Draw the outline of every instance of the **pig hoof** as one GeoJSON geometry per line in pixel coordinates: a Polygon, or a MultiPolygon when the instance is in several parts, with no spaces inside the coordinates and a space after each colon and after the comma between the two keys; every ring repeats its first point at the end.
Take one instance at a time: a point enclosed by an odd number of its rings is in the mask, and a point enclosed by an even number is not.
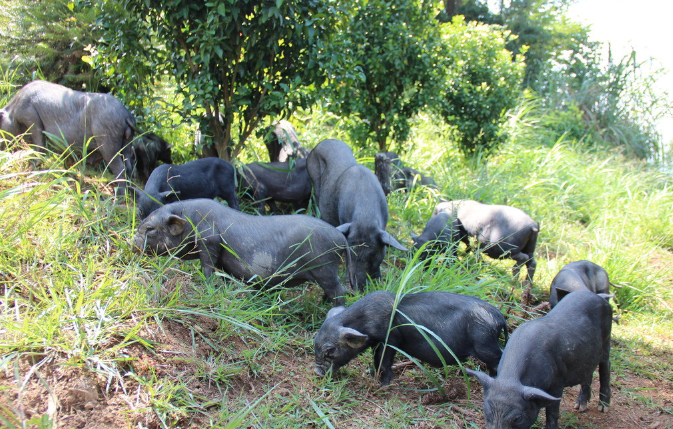
{"type": "Polygon", "coordinates": [[[578,412],[584,412],[587,408],[587,404],[585,403],[583,404],[577,403],[574,405],[574,409],[578,410],[578,412]]]}
{"type": "Polygon", "coordinates": [[[600,412],[607,413],[609,408],[609,406],[604,404],[599,404],[598,409],[600,412]]]}

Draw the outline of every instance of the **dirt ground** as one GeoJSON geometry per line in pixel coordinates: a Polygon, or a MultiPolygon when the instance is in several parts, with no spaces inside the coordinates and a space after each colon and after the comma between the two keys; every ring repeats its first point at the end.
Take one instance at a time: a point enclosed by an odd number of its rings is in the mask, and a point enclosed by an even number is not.
{"type": "MultiPolygon", "coordinates": [[[[187,416],[176,415],[171,425],[178,427],[206,427],[208,413],[217,412],[223,400],[221,391],[201,377],[195,377],[194,360],[202,361],[215,350],[204,340],[217,331],[218,321],[202,317],[198,322],[200,336],[193,336],[192,331],[176,321],[167,321],[159,325],[149,325],[141,335],[156,344],[152,351],[138,344],[119,349],[115,359],[122,359],[124,369],[113,378],[104,370],[105,362],[98,362],[101,374],[83,370],[81,366],[47,354],[23,358],[14,370],[0,374],[0,413],[7,418],[10,409],[27,420],[46,415],[55,420],[57,428],[114,428],[133,427],[159,428],[166,424],[150,406],[156,400],[136,381],[143,376],[183,382],[203,406],[200,412],[187,416]]],[[[398,365],[395,381],[389,386],[382,388],[368,374],[367,354],[352,362],[346,385],[361,402],[358,406],[358,417],[343,421],[331,420],[335,427],[344,428],[377,427],[377,416],[385,412],[384,404],[393,399],[405,403],[422,406],[453,419],[455,427],[485,427],[481,411],[482,393],[477,381],[471,383],[471,396],[468,402],[465,381],[457,375],[446,380],[444,388],[449,397],[445,398],[436,392],[422,393],[417,390],[431,387],[415,366],[398,365]]],[[[596,400],[598,381],[594,379],[592,400],[586,413],[577,413],[572,409],[580,387],[565,389],[561,410],[574,416],[576,423],[571,427],[625,428],[652,429],[673,427],[673,383],[669,371],[666,383],[637,375],[627,368],[612,374],[612,404],[607,414],[598,412],[596,400]]],[[[276,396],[288,396],[294,392],[309,397],[320,394],[312,368],[313,356],[307,352],[298,353],[284,349],[273,357],[285,370],[270,376],[237,375],[231,381],[233,390],[248,397],[251,403],[265,393],[269,386],[276,385],[276,396]]],[[[432,422],[423,421],[411,427],[434,428],[432,422]]],[[[232,345],[234,350],[248,347],[242,341],[232,345]]],[[[662,359],[672,360],[664,351],[660,351],[662,359]]],[[[613,340],[613,347],[619,347],[619,342],[613,340]]]]}
{"type": "MultiPolygon", "coordinates": [[[[208,427],[211,416],[219,414],[222,403],[230,404],[236,412],[236,400],[243,396],[250,405],[274,387],[267,399],[271,401],[299,400],[305,409],[311,409],[310,398],[320,397],[324,392],[314,373],[312,350],[298,349],[288,346],[260,359],[265,362],[273,361],[282,371],[237,372],[227,380],[229,389],[223,392],[203,374],[217,373],[217,368],[206,368],[216,355],[218,365],[233,364],[252,346],[236,335],[228,336],[224,361],[222,349],[217,350],[212,346],[222,340],[218,320],[195,315],[188,321],[165,320],[148,324],[138,334],[147,344],[134,343],[126,347],[117,347],[122,338],[105,346],[111,351],[107,359],[87,363],[98,371],[85,370],[81,362],[51,351],[23,357],[0,374],[0,421],[5,420],[8,427],[21,427],[21,421],[32,423],[29,427],[38,427],[38,419],[46,417],[55,422],[53,428],[157,428],[166,427],[199,428],[208,427]],[[155,408],[171,409],[170,401],[163,402],[161,392],[148,392],[141,380],[162,380],[162,386],[182,385],[194,399],[190,414],[177,408],[168,421],[155,408]]],[[[597,411],[598,380],[595,376],[592,388],[592,398],[586,411],[579,414],[573,408],[580,386],[565,389],[562,402],[561,427],[580,428],[645,429],[673,429],[673,356],[669,349],[659,349],[643,343],[635,345],[620,340],[620,327],[616,325],[613,329],[612,401],[608,414],[597,411]],[[615,362],[626,347],[638,362],[615,362]],[[654,363],[665,370],[646,371],[654,363]]],[[[356,416],[328,415],[335,428],[382,428],[380,417],[389,412],[386,403],[403,403],[409,411],[422,406],[428,415],[442,416],[441,426],[423,418],[406,427],[427,429],[445,427],[447,420],[456,428],[484,427],[482,387],[473,379],[468,393],[465,381],[456,369],[444,383],[445,397],[436,392],[426,393],[433,386],[416,366],[397,363],[393,383],[382,388],[369,374],[371,354],[364,354],[349,364],[347,374],[342,370],[333,377],[336,382],[345,382],[351,398],[358,403],[356,416]]],[[[535,297],[524,294],[523,301],[529,311],[509,320],[510,330],[514,330],[513,319],[528,318],[536,312],[543,313],[549,308],[535,297]]],[[[671,263],[669,258],[655,262],[661,265],[671,263]]],[[[670,337],[662,341],[668,347],[673,345],[670,337]]],[[[544,425],[543,410],[537,424],[544,425]]],[[[132,330],[133,322],[128,320],[128,331],[132,330]]],[[[242,427],[261,427],[252,423],[242,427]]]]}

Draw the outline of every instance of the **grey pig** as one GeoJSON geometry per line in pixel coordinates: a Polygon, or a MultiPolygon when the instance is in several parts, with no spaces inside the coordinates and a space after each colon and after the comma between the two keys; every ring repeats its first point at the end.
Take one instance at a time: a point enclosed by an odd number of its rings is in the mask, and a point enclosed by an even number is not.
{"type": "Polygon", "coordinates": [[[239,185],[240,189],[251,188],[253,195],[253,199],[259,202],[258,212],[262,215],[265,210],[264,206],[267,201],[273,213],[277,212],[275,201],[293,203],[295,210],[308,207],[312,189],[312,183],[307,171],[305,158],[300,158],[292,162],[251,163],[240,168],[239,185]]]}
{"type": "MultiPolygon", "coordinates": [[[[4,108],[0,110],[0,130],[14,135],[29,132],[34,145],[40,150],[46,149],[45,132],[64,138],[67,144],[72,145],[80,154],[84,145],[88,143],[87,163],[96,163],[104,160],[116,179],[130,179],[133,171],[134,154],[130,143],[136,130],[134,117],[118,99],[109,94],[74,91],[61,85],[39,80],[35,80],[23,86],[4,108]]],[[[120,194],[125,192],[125,180],[120,180],[119,185],[120,194]]]]}
{"type": "Polygon", "coordinates": [[[417,250],[427,243],[428,243],[421,254],[419,259],[424,260],[433,253],[446,249],[450,249],[453,257],[456,253],[456,246],[466,234],[462,225],[458,219],[453,218],[451,214],[445,213],[439,213],[429,219],[421,235],[417,235],[412,232],[411,237],[414,243],[414,248],[417,250]]]}
{"type": "Polygon", "coordinates": [[[520,269],[525,263],[527,270],[527,284],[532,283],[536,266],[534,255],[540,225],[523,211],[517,208],[503,205],[490,205],[471,200],[455,200],[438,204],[432,214],[446,213],[459,220],[464,232],[460,239],[470,248],[469,237],[475,237],[477,241],[477,247],[483,249],[483,253],[494,259],[510,258],[516,262],[512,271],[514,279],[518,280],[520,269]]]}
{"type": "Polygon", "coordinates": [[[567,292],[571,292],[581,290],[589,290],[595,293],[609,294],[609,290],[610,282],[606,271],[600,266],[592,262],[584,260],[567,263],[557,274],[552,281],[550,288],[550,296],[549,303],[552,308],[557,304],[560,299],[558,295],[558,290],[561,289],[567,292]]]}
{"type": "Polygon", "coordinates": [[[134,250],[157,256],[170,254],[182,259],[200,259],[205,278],[211,277],[216,267],[243,281],[263,280],[266,286],[275,286],[289,278],[287,286],[294,286],[309,281],[316,281],[335,305],[343,305],[346,291],[338,278],[338,266],[344,254],[348,255],[346,238],[333,227],[318,219],[306,215],[261,216],[247,215],[209,199],[194,199],[168,204],[153,212],[139,227],[133,239],[134,250]]]}
{"type": "Polygon", "coordinates": [[[363,290],[368,278],[377,279],[381,277],[380,266],[385,256],[387,246],[391,246],[404,251],[408,250],[385,230],[388,218],[387,201],[380,184],[372,171],[357,163],[349,146],[341,140],[329,139],[320,142],[307,156],[307,169],[313,183],[313,188],[321,218],[341,231],[346,237],[350,247],[355,254],[354,261],[354,287],[363,290]]]}
{"type": "Polygon", "coordinates": [[[414,357],[436,367],[441,367],[443,362],[422,334],[431,338],[447,364],[456,364],[455,360],[448,350],[429,333],[414,326],[405,325],[412,321],[437,335],[453,352],[461,362],[469,356],[476,357],[485,363],[491,373],[495,374],[502,352],[498,341],[501,331],[507,340],[507,326],[503,315],[493,306],[477,298],[459,294],[438,291],[407,294],[402,297],[391,322],[391,317],[397,294],[377,290],[365,296],[347,308],[337,307],[330,310],[315,339],[315,372],[322,377],[330,369],[335,372],[369,347],[375,347],[374,362],[375,373],[380,372],[380,382],[385,385],[390,383],[393,377],[392,366],[396,350],[391,347],[384,347],[389,326],[393,327],[388,337],[388,345],[396,347],[414,357]]]}
{"type": "Polygon", "coordinates": [[[233,166],[226,161],[218,158],[209,157],[177,165],[162,164],[152,171],[143,192],[136,188],[131,188],[134,192],[138,213],[141,219],[145,219],[148,215],[163,205],[178,200],[183,200],[203,198],[223,198],[231,208],[239,210],[239,205],[235,187],[235,172],[233,166]]]}
{"type": "Polygon", "coordinates": [[[591,383],[594,370],[598,367],[600,382],[600,394],[599,411],[607,412],[611,397],[610,382],[610,361],[611,316],[612,310],[605,296],[585,290],[570,293],[553,308],[546,316],[526,322],[514,331],[506,346],[499,364],[497,377],[493,378],[481,372],[468,370],[471,375],[476,376],[484,389],[484,410],[487,429],[528,429],[536,422],[540,408],[546,408],[546,429],[557,429],[561,397],[565,387],[581,384],[581,390],[575,406],[580,412],[585,410],[591,393],[591,383]]]}

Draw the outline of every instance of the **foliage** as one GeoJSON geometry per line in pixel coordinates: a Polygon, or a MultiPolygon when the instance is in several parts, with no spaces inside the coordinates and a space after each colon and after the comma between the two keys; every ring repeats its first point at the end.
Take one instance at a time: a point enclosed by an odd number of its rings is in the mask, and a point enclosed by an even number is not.
{"type": "Polygon", "coordinates": [[[635,50],[616,62],[610,55],[606,64],[594,66],[594,72],[584,78],[571,94],[573,100],[578,106],[588,129],[592,134],[610,146],[623,149],[626,154],[643,159],[652,157],[660,159],[662,147],[656,125],[659,120],[673,113],[673,107],[666,91],[661,91],[656,82],[663,72],[654,68],[652,61],[638,61],[635,50]]]}
{"type": "Polygon", "coordinates": [[[570,0],[511,0],[502,4],[499,16],[502,23],[517,37],[510,39],[507,48],[515,54],[523,54],[525,58],[526,68],[523,82],[524,86],[538,90],[545,85],[547,74],[556,64],[568,62],[573,63],[577,57],[588,53],[597,48],[596,43],[588,42],[588,28],[570,20],[564,15],[570,0]]]}
{"type": "Polygon", "coordinates": [[[437,66],[441,44],[438,24],[431,18],[432,3],[423,1],[391,0],[368,0],[358,4],[352,17],[325,50],[324,56],[330,79],[323,90],[330,99],[329,109],[342,116],[356,115],[360,121],[352,131],[353,140],[360,146],[364,146],[370,141],[375,141],[379,151],[386,151],[390,137],[399,144],[406,141],[410,129],[408,121],[426,105],[429,97],[435,94],[439,72],[437,66]]]}
{"type": "Polygon", "coordinates": [[[24,84],[36,78],[36,70],[47,80],[81,90],[85,88],[96,90],[98,85],[91,68],[80,59],[85,55],[85,47],[96,38],[92,31],[96,15],[96,11],[90,0],[73,0],[65,2],[61,0],[7,0],[0,10],[0,68],[5,69],[12,67],[23,77],[19,83],[24,84]]]}
{"type": "Polygon", "coordinates": [[[651,61],[637,61],[636,51],[632,52],[616,62],[610,56],[606,62],[597,54],[594,59],[584,65],[583,73],[569,74],[563,67],[551,72],[544,92],[538,93],[527,91],[521,106],[534,111],[539,120],[539,126],[549,133],[551,144],[561,137],[581,141],[584,146],[619,150],[630,157],[661,160],[663,156],[661,137],[656,128],[657,122],[671,113],[673,108],[667,93],[659,88],[657,81],[663,72],[651,61]]]}
{"type": "MultiPolygon", "coordinates": [[[[0,288],[3,294],[0,304],[0,369],[3,373],[1,419],[19,428],[41,419],[72,423],[84,404],[73,399],[85,381],[95,382],[95,409],[123,416],[127,426],[188,427],[284,427],[307,426],[408,427],[425,422],[451,428],[481,426],[482,403],[456,398],[472,422],[457,420],[443,409],[454,404],[417,406],[429,391],[460,389],[473,393],[466,379],[454,376],[456,368],[405,368],[383,394],[371,394],[381,387],[366,373],[372,354],[366,353],[329,378],[319,379],[312,375],[313,339],[328,309],[316,284],[255,291],[221,273],[209,281],[201,278],[199,262],[131,253],[131,237],[137,225],[132,206],[116,205],[96,175],[83,175],[79,169],[61,170],[59,157],[35,153],[16,139],[0,152],[0,288]],[[48,410],[53,397],[73,407],[48,410]]],[[[516,108],[505,126],[510,139],[479,168],[469,168],[455,148],[444,144],[450,127],[424,113],[410,120],[416,146],[404,158],[412,165],[424,165],[440,184],[445,198],[469,198],[521,207],[542,224],[536,255],[538,265],[533,294],[543,301],[552,278],[566,262],[587,258],[607,268],[612,283],[620,285],[614,305],[622,320],[613,327],[613,384],[647,375],[659,386],[671,377],[670,346],[672,292],[668,286],[671,277],[670,252],[673,247],[673,219],[668,215],[673,199],[671,177],[644,163],[589,149],[569,138],[557,138],[542,125],[535,109],[516,108]]],[[[462,245],[457,258],[438,255],[430,261],[430,270],[417,264],[417,255],[390,251],[382,267],[383,280],[369,285],[367,291],[386,290],[401,294],[423,290],[445,290],[477,296],[499,307],[512,327],[538,314],[521,304],[521,289],[510,280],[511,261],[496,261],[463,253],[462,245]]],[[[435,193],[394,191],[389,196],[389,231],[404,243],[410,231],[420,232],[438,199],[435,193]]],[[[318,138],[331,128],[335,136],[345,133],[344,121],[318,109],[305,121],[311,128],[303,134],[318,138]]],[[[566,427],[586,427],[586,419],[563,412],[566,427]]],[[[628,409],[660,412],[660,403],[628,409]]],[[[350,304],[362,295],[347,296],[350,304]]]]}
{"type": "Polygon", "coordinates": [[[451,22],[455,15],[464,15],[466,22],[477,21],[486,24],[502,24],[502,20],[500,16],[492,12],[486,3],[481,0],[444,0],[444,9],[437,15],[436,19],[443,23],[451,22]]]}
{"type": "MultiPolygon", "coordinates": [[[[122,426],[165,427],[412,427],[417,426],[480,427],[482,411],[480,401],[464,402],[462,395],[448,404],[419,406],[428,391],[457,386],[470,392],[469,380],[446,377],[456,370],[407,368],[384,390],[366,374],[371,354],[363,355],[331,377],[318,380],[311,372],[313,338],[327,312],[320,289],[314,285],[255,291],[221,273],[211,280],[202,279],[198,262],[145,256],[131,252],[131,237],[137,225],[132,205],[116,205],[105,182],[81,165],[62,170],[62,155],[35,153],[18,138],[0,142],[0,316],[0,420],[8,427],[75,425],[93,415],[103,415],[122,426]],[[91,392],[83,383],[94,382],[92,402],[77,401],[91,392]]],[[[389,231],[403,242],[410,231],[421,232],[439,196],[513,205],[525,210],[542,225],[536,255],[538,267],[533,294],[543,301],[552,278],[566,262],[587,258],[605,267],[617,289],[614,304],[622,323],[613,327],[612,358],[613,382],[629,405],[628,411],[666,416],[671,406],[658,398],[671,377],[671,331],[673,223],[673,185],[670,174],[663,173],[654,165],[624,157],[619,151],[598,151],[611,134],[590,124],[621,124],[622,113],[634,113],[624,102],[635,94],[646,95],[655,88],[636,78],[643,70],[633,56],[599,70],[583,59],[571,64],[586,78],[564,80],[554,73],[547,89],[528,93],[507,117],[504,130],[509,137],[482,165],[465,163],[456,146],[444,143],[453,135],[449,126],[423,111],[408,120],[414,145],[405,155],[405,163],[423,167],[441,185],[441,192],[394,192],[389,195],[389,231]],[[600,116],[616,105],[621,113],[612,117],[600,116]],[[638,377],[648,377],[653,384],[638,384],[638,377]],[[586,113],[598,112],[592,120],[586,113]]],[[[423,290],[448,290],[477,296],[500,307],[512,327],[537,314],[521,303],[519,285],[511,283],[511,261],[484,260],[461,252],[457,257],[435,256],[427,270],[416,264],[416,255],[391,251],[382,266],[383,280],[367,287],[401,293],[423,290]]],[[[333,115],[319,107],[297,118],[301,137],[316,142],[327,134],[343,138],[352,119],[333,115]]],[[[159,75],[162,83],[171,85],[158,51],[146,57],[137,57],[139,69],[126,69],[116,56],[108,71],[120,78],[137,72],[139,88],[154,96],[147,76],[159,75]]],[[[30,75],[4,68],[0,78],[0,105],[5,105],[17,81],[30,75]]],[[[562,424],[570,428],[586,427],[587,417],[562,411],[562,424]]],[[[144,31],[120,14],[119,29],[144,31]]],[[[354,68],[338,82],[357,78],[354,68]]],[[[158,93],[172,103],[183,104],[183,100],[158,93]]],[[[645,114],[650,105],[645,97],[640,105],[645,114]]],[[[319,61],[348,60],[321,56],[319,61]]],[[[347,296],[350,304],[361,296],[347,296]]]]}
{"type": "Polygon", "coordinates": [[[141,0],[119,0],[106,7],[101,16],[104,47],[100,47],[101,63],[105,63],[108,54],[113,54],[111,68],[126,77],[136,77],[131,84],[141,86],[156,76],[168,75],[174,78],[182,99],[185,114],[209,129],[213,134],[218,155],[226,159],[236,158],[244,146],[246,140],[265,117],[286,114],[307,102],[307,94],[298,90],[320,80],[319,64],[314,59],[314,51],[321,48],[321,36],[329,34],[336,11],[332,3],[309,0],[278,1],[248,0],[233,2],[226,0],[198,2],[176,0],[168,2],[148,2],[141,0]],[[238,129],[237,139],[231,134],[235,125],[238,129]]]}
{"type": "Polygon", "coordinates": [[[523,57],[519,55],[512,60],[511,54],[504,46],[511,36],[499,26],[489,26],[475,22],[465,23],[460,15],[453,19],[452,24],[444,26],[444,41],[447,47],[446,57],[441,66],[446,69],[447,78],[442,98],[436,101],[434,106],[445,121],[457,128],[459,135],[456,143],[465,156],[472,157],[479,154],[488,155],[500,144],[505,141],[506,136],[499,131],[506,111],[515,106],[524,68],[523,57]]]}

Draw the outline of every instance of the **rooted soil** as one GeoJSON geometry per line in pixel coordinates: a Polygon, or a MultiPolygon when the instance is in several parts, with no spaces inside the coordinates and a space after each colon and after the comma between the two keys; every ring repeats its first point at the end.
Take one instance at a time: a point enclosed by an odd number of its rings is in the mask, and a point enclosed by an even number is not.
{"type": "MultiPolygon", "coordinates": [[[[119,350],[116,359],[124,357],[126,369],[116,379],[85,370],[57,356],[37,355],[22,359],[15,369],[0,375],[1,404],[27,420],[44,415],[55,420],[57,428],[188,427],[192,428],[207,427],[209,414],[218,412],[224,393],[202,376],[197,376],[196,363],[204,364],[215,351],[206,341],[216,341],[217,321],[202,317],[192,321],[199,335],[193,335],[192,330],[178,322],[169,320],[146,328],[141,336],[154,342],[153,351],[137,343],[119,350]],[[169,421],[162,421],[152,406],[162,406],[160,394],[147,392],[136,380],[153,377],[183,383],[202,404],[200,411],[189,415],[174,414],[169,421]]],[[[385,404],[391,400],[432,409],[453,423],[455,427],[485,427],[481,411],[482,393],[478,382],[471,382],[470,401],[463,377],[455,375],[445,381],[446,398],[436,392],[418,392],[431,386],[415,365],[396,365],[396,379],[391,385],[383,388],[368,375],[369,355],[363,355],[349,365],[347,387],[359,401],[357,417],[342,421],[336,416],[331,421],[336,428],[367,428],[380,427],[378,417],[385,412],[385,404]]],[[[566,389],[562,404],[562,419],[568,419],[567,414],[577,421],[570,427],[625,428],[673,428],[673,385],[670,371],[664,381],[643,377],[623,368],[618,375],[613,372],[612,386],[613,396],[608,414],[597,412],[597,399],[598,380],[593,383],[594,394],[587,412],[578,413],[572,409],[580,387],[566,389]]],[[[270,375],[239,373],[232,378],[229,391],[245,396],[251,404],[275,384],[275,397],[299,396],[306,399],[306,407],[310,409],[309,398],[319,395],[319,388],[312,370],[313,358],[310,353],[283,349],[272,358],[284,370],[270,375]]],[[[250,346],[231,338],[228,347],[232,356],[250,346]]],[[[410,427],[423,428],[439,427],[427,421],[422,421],[410,427]]],[[[663,349],[659,358],[672,361],[663,349]]],[[[338,373],[334,378],[343,380],[344,375],[338,373]]],[[[616,340],[613,346],[621,347],[616,340]]]]}
{"type": "MultiPolygon", "coordinates": [[[[318,379],[313,372],[312,350],[286,346],[257,359],[263,363],[259,369],[242,368],[223,376],[218,370],[223,365],[237,365],[245,353],[255,349],[255,344],[230,333],[223,335],[218,320],[193,315],[183,320],[167,319],[146,325],[137,335],[145,341],[118,348],[122,338],[106,347],[111,351],[107,361],[88,362],[86,366],[98,371],[85,370],[81,361],[50,351],[23,357],[0,374],[0,417],[16,427],[45,416],[52,420],[55,428],[159,428],[164,427],[205,428],[221,413],[222,404],[234,412],[268,393],[266,401],[299,401],[304,409],[311,410],[311,398],[325,397],[324,381],[318,379]],[[169,400],[171,386],[182,386],[192,401],[189,407],[174,407],[169,400]],[[227,389],[222,389],[214,377],[226,377],[227,389]],[[154,387],[155,391],[147,391],[147,385],[154,387]]],[[[334,376],[334,383],[344,383],[351,401],[357,402],[355,409],[347,418],[337,412],[326,411],[328,420],[337,428],[383,428],[382,420],[393,421],[388,404],[397,402],[410,412],[423,408],[425,416],[441,416],[441,425],[428,418],[413,419],[413,423],[401,422],[398,427],[427,428],[451,427],[462,428],[485,427],[482,409],[483,396],[479,383],[472,379],[468,388],[457,366],[443,384],[446,397],[438,393],[421,370],[412,364],[398,363],[395,367],[395,378],[390,386],[381,387],[369,374],[371,354],[364,354],[334,376]]],[[[650,429],[673,428],[673,356],[670,349],[659,349],[643,343],[629,353],[642,357],[637,363],[620,361],[618,357],[627,346],[620,338],[620,329],[628,327],[628,320],[613,328],[612,402],[608,414],[597,411],[598,380],[594,379],[592,399],[587,410],[579,414],[573,408],[580,386],[565,389],[562,404],[561,427],[576,428],[650,429]],[[642,370],[655,363],[658,369],[654,371],[642,370]]],[[[549,307],[534,294],[525,295],[525,305],[507,311],[511,330],[523,320],[543,314],[549,307]]],[[[161,294],[173,292],[177,277],[166,282],[161,294]]],[[[251,413],[243,427],[262,427],[251,413]]],[[[186,277],[179,282],[187,289],[190,283],[186,277]]],[[[660,342],[667,345],[673,344],[669,336],[660,342]]],[[[330,406],[337,408],[343,405],[336,399],[330,406]]],[[[297,426],[324,427],[318,424],[301,424],[297,426]]],[[[544,426],[544,411],[537,423],[544,426]]]]}

